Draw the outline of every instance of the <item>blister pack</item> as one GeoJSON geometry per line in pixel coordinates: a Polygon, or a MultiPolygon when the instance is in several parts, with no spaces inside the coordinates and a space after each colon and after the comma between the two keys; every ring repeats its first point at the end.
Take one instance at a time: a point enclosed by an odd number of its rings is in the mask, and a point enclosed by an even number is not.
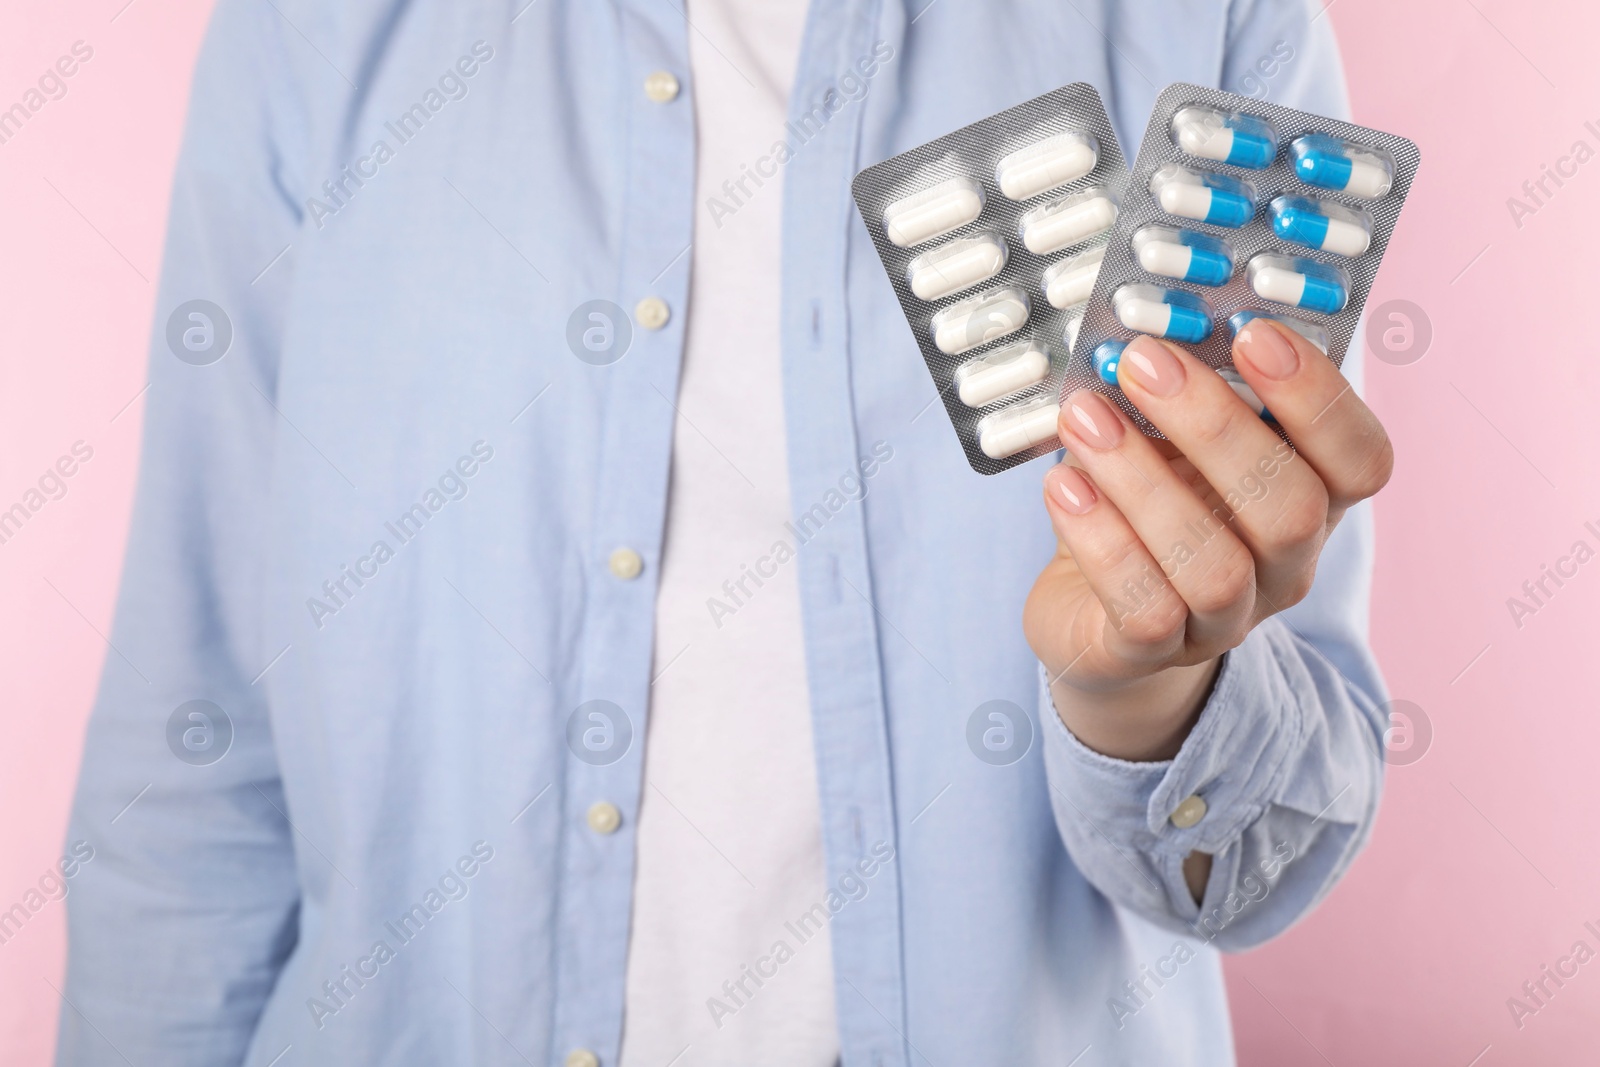
{"type": "Polygon", "coordinates": [[[1224,376],[1240,397],[1271,419],[1259,399],[1232,367],[1231,340],[1253,317],[1271,317],[1306,337],[1339,366],[1349,345],[1421,158],[1415,144],[1405,138],[1221,91],[1182,83],[1169,86],[1159,96],[1127,184],[1062,393],[1089,386],[1115,400],[1148,435],[1161,436],[1117,388],[1116,369],[1126,342],[1143,333],[1180,343],[1224,376]]]}
{"type": "Polygon", "coordinates": [[[971,466],[980,473],[993,474],[1059,448],[1057,415],[1073,337],[1091,291],[1127,178],[1126,164],[1098,92],[1088,84],[1075,82],[860,171],[852,181],[853,196],[971,466]]]}

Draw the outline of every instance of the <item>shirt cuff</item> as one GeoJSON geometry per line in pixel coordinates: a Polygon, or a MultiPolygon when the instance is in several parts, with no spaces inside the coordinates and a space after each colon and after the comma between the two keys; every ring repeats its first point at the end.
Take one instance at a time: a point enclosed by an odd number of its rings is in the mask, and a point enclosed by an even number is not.
{"type": "MultiPolygon", "coordinates": [[[[1043,754],[1058,824],[1067,847],[1087,879],[1109,897],[1148,912],[1192,922],[1200,913],[1183,877],[1182,860],[1196,850],[1219,858],[1285,793],[1285,782],[1313,727],[1312,706],[1292,682],[1306,671],[1292,634],[1274,618],[1257,627],[1240,646],[1225,655],[1210,698],[1176,756],[1167,761],[1130,762],[1090,750],[1065,727],[1050,697],[1048,679],[1041,669],[1043,754]]],[[[1217,862],[1211,880],[1231,879],[1226,862],[1217,862]]]]}

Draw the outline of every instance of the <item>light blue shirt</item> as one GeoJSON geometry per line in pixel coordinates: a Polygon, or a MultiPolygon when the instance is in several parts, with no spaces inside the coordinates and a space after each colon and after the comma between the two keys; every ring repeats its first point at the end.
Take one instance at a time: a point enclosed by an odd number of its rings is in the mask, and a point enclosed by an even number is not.
{"type": "MultiPolygon", "coordinates": [[[[202,52],[176,184],[145,406],[144,454],[121,594],[69,835],[94,850],[73,876],[60,1062],[71,1065],[558,1064],[580,1047],[615,1065],[622,1031],[637,806],[651,682],[653,609],[688,292],[695,158],[685,16],[671,0],[221,1],[202,52]],[[670,314],[611,363],[568,341],[575,310],[595,299],[632,309],[653,295],[670,314]],[[641,88],[654,70],[674,72],[685,91],[661,104],[641,88]],[[618,807],[620,829],[596,833],[585,815],[598,800],[618,807]],[[609,561],[620,546],[643,557],[638,577],[617,577],[609,561]]],[[[794,82],[795,135],[783,181],[783,371],[794,516],[812,515],[797,557],[825,845],[839,1034],[845,1065],[1226,1064],[1234,1059],[1218,950],[1247,948],[1284,930],[1331,889],[1369,834],[1380,790],[1381,683],[1365,641],[1371,518],[1357,507],[1327,545],[1313,594],[1230,653],[1199,722],[1174,761],[1132,765],[1088,752],[1058,722],[1020,628],[1023,599],[1055,545],[1039,494],[1047,459],[988,479],[968,469],[847,191],[859,168],[1072,80],[1102,89],[1124,145],[1135,146],[1159,88],[1178,80],[1235,88],[1342,118],[1348,105],[1329,21],[1297,2],[814,0],[794,82]],[[1180,861],[1196,848],[1217,856],[1202,904],[1185,890],[1180,861]],[[1191,794],[1209,809],[1187,830],[1168,817],[1191,794]]]]}

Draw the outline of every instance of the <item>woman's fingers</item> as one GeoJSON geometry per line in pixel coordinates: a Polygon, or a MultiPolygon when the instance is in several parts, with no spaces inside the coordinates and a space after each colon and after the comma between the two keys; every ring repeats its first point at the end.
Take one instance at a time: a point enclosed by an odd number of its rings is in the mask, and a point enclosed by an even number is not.
{"type": "Polygon", "coordinates": [[[1191,613],[1185,627],[1191,654],[1213,654],[1238,642],[1252,621],[1256,605],[1254,563],[1250,553],[1229,528],[1227,510],[1209,508],[1190,484],[1180,477],[1155,445],[1099,394],[1083,390],[1069,397],[1061,410],[1062,437],[1070,452],[1119,511],[1154,563],[1156,571],[1176,592],[1191,613]]]}
{"type": "Polygon", "coordinates": [[[1241,330],[1233,345],[1235,367],[1258,394],[1324,484],[1335,518],[1352,504],[1375,494],[1387,483],[1393,468],[1393,446],[1380,422],[1330,360],[1304,337],[1270,320],[1257,318],[1241,330]]]}
{"type": "Polygon", "coordinates": [[[1307,593],[1328,522],[1328,495],[1320,477],[1213,370],[1178,347],[1143,336],[1128,345],[1120,361],[1117,375],[1125,395],[1176,445],[1223,498],[1232,514],[1230,528],[1250,551],[1263,600],[1262,613],[1290,605],[1307,593]]]}
{"type": "Polygon", "coordinates": [[[1114,663],[1085,665],[1090,673],[1127,677],[1144,674],[1175,662],[1184,648],[1188,606],[1163,576],[1154,558],[1121,512],[1082,471],[1062,463],[1047,472],[1044,486],[1046,505],[1059,538],[1104,611],[1105,621],[1101,640],[1114,663]]]}

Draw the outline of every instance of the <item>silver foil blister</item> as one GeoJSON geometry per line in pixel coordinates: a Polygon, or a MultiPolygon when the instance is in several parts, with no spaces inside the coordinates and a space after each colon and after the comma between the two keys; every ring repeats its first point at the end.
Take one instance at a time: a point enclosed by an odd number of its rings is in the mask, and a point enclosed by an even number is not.
{"type": "MultiPolygon", "coordinates": [[[[1137,285],[1176,293],[1179,304],[1190,311],[1167,313],[1173,323],[1193,323],[1194,302],[1202,303],[1211,328],[1204,341],[1171,338],[1224,375],[1247,402],[1255,397],[1232,370],[1231,340],[1251,312],[1275,317],[1322,347],[1336,365],[1342,364],[1421,158],[1416,144],[1402,137],[1202,86],[1169,85],[1158,98],[1125,189],[1060,395],[1088,387],[1112,398],[1148,435],[1162,436],[1116,388],[1114,364],[1122,345],[1142,332],[1122,320],[1149,310],[1137,285]],[[1185,172],[1232,195],[1236,182],[1248,188],[1252,207],[1243,225],[1220,224],[1172,213],[1162,205],[1192,211],[1197,200],[1180,189],[1167,190],[1162,178],[1183,182],[1185,172]],[[1293,292],[1292,277],[1261,273],[1281,266],[1271,256],[1289,260],[1289,273],[1306,275],[1303,299],[1312,301],[1331,277],[1347,287],[1347,298],[1338,310],[1299,307],[1258,295],[1253,278],[1270,292],[1293,292]],[[1210,285],[1169,276],[1150,269],[1171,267],[1171,241],[1162,231],[1187,231],[1195,242],[1186,262],[1198,276],[1217,266],[1218,247],[1230,260],[1223,285],[1210,285]],[[1258,168],[1209,158],[1225,141],[1246,164],[1266,159],[1266,151],[1250,160],[1255,138],[1270,138],[1270,162],[1258,168]],[[1330,162],[1340,144],[1355,149],[1346,192],[1307,182],[1337,180],[1342,171],[1330,162]],[[1301,241],[1319,235],[1318,213],[1331,220],[1321,240],[1349,254],[1309,247],[1280,235],[1273,222],[1301,241]],[[1294,202],[1307,200],[1319,210],[1296,214],[1294,202]],[[1356,231],[1366,229],[1365,247],[1356,231]],[[1386,183],[1372,167],[1386,171],[1386,183]]],[[[1228,195],[1215,199],[1207,186],[1203,201],[1227,224],[1228,195]]]]}
{"type": "Polygon", "coordinates": [[[981,474],[993,474],[1060,448],[1054,421],[1070,355],[1069,329],[1084,314],[1097,257],[1119,212],[1127,178],[1126,163],[1098,92],[1088,84],[1074,82],[862,170],[851,183],[854,199],[970,465],[981,474]],[[1093,144],[1093,165],[1067,180],[1055,182],[1086,158],[1071,145],[1093,144]]]}

